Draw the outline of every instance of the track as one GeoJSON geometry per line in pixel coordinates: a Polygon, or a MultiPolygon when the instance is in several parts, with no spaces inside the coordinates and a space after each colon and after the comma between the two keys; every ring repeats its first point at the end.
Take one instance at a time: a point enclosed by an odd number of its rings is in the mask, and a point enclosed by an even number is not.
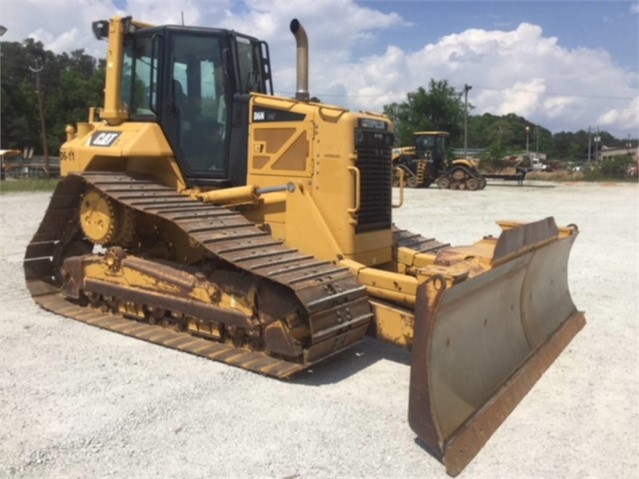
{"type": "Polygon", "coordinates": [[[348,269],[304,255],[274,239],[234,210],[202,203],[148,178],[119,173],[86,172],[81,175],[71,175],[59,183],[40,226],[29,245],[24,260],[25,275],[28,288],[37,303],[47,310],[106,329],[278,378],[288,377],[353,345],[362,339],[372,317],[365,288],[359,285],[348,269]],[[246,272],[260,277],[277,287],[286,289],[296,297],[298,310],[308,323],[309,338],[299,361],[291,361],[228,343],[220,343],[127,318],[69,302],[60,293],[62,282],[57,273],[64,258],[76,254],[72,243],[81,237],[77,216],[81,196],[89,184],[113,199],[137,211],[158,217],[175,225],[187,234],[192,242],[204,248],[210,255],[246,272]]]}
{"type": "Polygon", "coordinates": [[[431,253],[436,254],[439,250],[450,246],[450,243],[442,243],[432,238],[427,238],[421,235],[422,234],[413,233],[407,230],[398,229],[397,227],[393,226],[394,244],[398,247],[405,247],[414,250],[418,253],[431,253]]]}

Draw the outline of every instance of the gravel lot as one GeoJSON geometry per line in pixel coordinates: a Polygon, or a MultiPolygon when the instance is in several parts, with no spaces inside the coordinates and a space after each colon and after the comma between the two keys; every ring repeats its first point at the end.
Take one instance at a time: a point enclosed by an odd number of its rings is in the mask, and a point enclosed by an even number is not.
{"type": "MultiPolygon", "coordinates": [[[[2,292],[0,331],[0,477],[37,478],[267,477],[272,478],[384,477],[447,478],[443,467],[417,444],[406,420],[410,358],[404,351],[370,340],[291,382],[278,381],[95,328],[42,311],[31,300],[25,288],[21,265],[24,251],[47,207],[49,194],[0,194],[2,292]]],[[[569,275],[574,302],[585,312],[589,323],[459,477],[515,477],[610,478],[635,477],[639,474],[638,261],[638,184],[549,184],[529,182],[524,187],[492,182],[481,192],[442,191],[435,189],[407,191],[406,205],[394,214],[397,225],[456,245],[472,243],[486,234],[498,234],[497,219],[534,220],[553,215],[559,224],[577,223],[581,231],[571,255],[569,275]]]]}

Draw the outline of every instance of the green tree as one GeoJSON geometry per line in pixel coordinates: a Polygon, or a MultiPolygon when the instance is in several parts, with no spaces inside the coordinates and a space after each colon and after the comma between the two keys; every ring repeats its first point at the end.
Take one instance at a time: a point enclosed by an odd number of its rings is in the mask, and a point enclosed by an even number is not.
{"type": "Polygon", "coordinates": [[[396,126],[396,142],[401,145],[409,145],[413,143],[413,131],[446,131],[451,134],[450,141],[452,145],[463,133],[463,123],[464,105],[461,99],[462,94],[449,85],[446,80],[438,81],[431,79],[429,85],[428,91],[422,87],[413,92],[408,92],[406,101],[399,103],[394,103],[384,106],[384,113],[389,116],[396,126]]]}
{"type": "Polygon", "coordinates": [[[80,50],[58,55],[46,50],[41,42],[28,39],[22,43],[14,42],[1,42],[0,47],[2,51],[2,67],[0,84],[2,112],[2,121],[0,127],[0,145],[4,148],[21,149],[27,146],[33,146],[37,155],[43,152],[36,77],[32,69],[43,67],[40,73],[40,85],[44,108],[45,125],[49,154],[54,157],[65,138],[65,128],[67,124],[86,120],[89,106],[100,106],[102,102],[104,83],[104,62],[97,60],[80,50]]]}
{"type": "Polygon", "coordinates": [[[629,156],[620,156],[607,158],[597,164],[591,164],[589,168],[585,171],[585,179],[590,180],[621,180],[626,178],[626,168],[634,161],[632,156],[628,155],[629,156]]]}

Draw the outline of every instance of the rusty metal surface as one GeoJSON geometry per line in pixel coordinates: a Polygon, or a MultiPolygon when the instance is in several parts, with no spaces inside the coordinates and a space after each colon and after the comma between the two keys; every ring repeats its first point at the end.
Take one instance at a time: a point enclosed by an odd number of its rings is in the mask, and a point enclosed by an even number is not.
{"type": "MultiPolygon", "coordinates": [[[[62,253],[65,249],[73,251],[73,245],[68,245],[78,238],[77,210],[82,193],[89,184],[120,203],[141,212],[155,216],[173,224],[189,235],[190,240],[206,249],[209,254],[293,294],[297,302],[296,307],[308,323],[310,335],[308,339],[309,348],[295,367],[254,368],[251,361],[230,361],[226,355],[215,355],[214,359],[279,377],[287,376],[339,352],[361,340],[372,317],[365,290],[347,269],[328,262],[321,262],[288,247],[246,220],[240,213],[223,207],[208,205],[183,195],[148,178],[130,176],[126,174],[85,172],[81,175],[71,175],[59,183],[39,228],[27,249],[24,264],[27,286],[37,302],[45,308],[76,319],[81,308],[72,305],[64,308],[64,300],[56,300],[62,282],[56,273],[63,259],[62,253]]],[[[113,329],[105,316],[99,326],[113,329]]],[[[251,352],[265,357],[265,353],[251,352]]],[[[271,305],[271,310],[275,310],[278,305],[271,305]]],[[[148,325],[149,329],[161,327],[148,325]]]]}
{"type": "Polygon", "coordinates": [[[515,229],[506,231],[509,254],[525,251],[510,260],[499,264],[486,272],[446,289],[435,287],[436,281],[428,281],[419,287],[415,315],[416,323],[411,374],[409,405],[409,422],[411,427],[425,443],[428,449],[446,465],[448,473],[454,476],[463,469],[585,323],[583,315],[576,310],[568,289],[567,268],[569,254],[577,233],[547,242],[556,235],[556,228],[543,221],[518,233],[515,229]],[[528,248],[533,243],[539,244],[535,249],[528,248]]]}
{"type": "Polygon", "coordinates": [[[490,437],[505,420],[570,342],[575,335],[585,326],[585,316],[580,312],[574,312],[551,337],[538,348],[517,372],[492,396],[490,400],[445,443],[442,461],[446,467],[447,473],[452,476],[458,475],[474,457],[484,445],[490,437]]]}
{"type": "Polygon", "coordinates": [[[549,217],[539,221],[522,225],[502,232],[497,242],[495,249],[493,258],[495,261],[518,251],[520,251],[524,248],[546,240],[558,237],[559,233],[553,217],[549,217]]]}

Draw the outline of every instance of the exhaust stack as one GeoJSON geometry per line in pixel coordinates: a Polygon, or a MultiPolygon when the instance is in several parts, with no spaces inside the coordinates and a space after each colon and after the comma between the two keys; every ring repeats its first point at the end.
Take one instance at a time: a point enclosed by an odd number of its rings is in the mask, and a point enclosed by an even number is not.
{"type": "Polygon", "coordinates": [[[295,98],[300,101],[309,101],[308,73],[309,65],[308,40],[305,30],[301,24],[297,19],[293,19],[290,25],[290,29],[296,39],[297,55],[297,76],[296,93],[295,98]]]}

